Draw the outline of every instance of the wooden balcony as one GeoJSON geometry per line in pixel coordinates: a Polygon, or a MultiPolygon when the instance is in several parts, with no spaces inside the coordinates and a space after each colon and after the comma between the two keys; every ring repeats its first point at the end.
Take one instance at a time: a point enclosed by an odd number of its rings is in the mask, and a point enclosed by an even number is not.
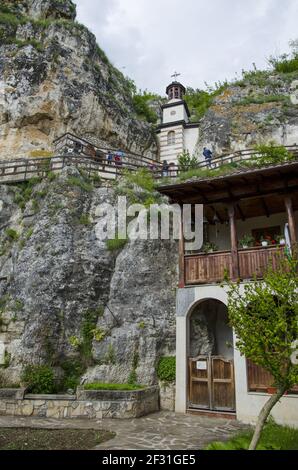
{"type": "MultiPolygon", "coordinates": [[[[233,277],[232,270],[232,253],[229,251],[223,251],[206,254],[185,255],[184,264],[185,262],[185,285],[194,285],[220,282],[224,280],[226,274],[231,278],[233,277]]],[[[272,263],[273,267],[276,266],[281,256],[284,257],[284,248],[277,246],[270,246],[266,247],[255,247],[247,249],[238,250],[238,266],[239,272],[237,277],[244,280],[256,278],[262,278],[265,271],[269,264],[272,263]]]]}

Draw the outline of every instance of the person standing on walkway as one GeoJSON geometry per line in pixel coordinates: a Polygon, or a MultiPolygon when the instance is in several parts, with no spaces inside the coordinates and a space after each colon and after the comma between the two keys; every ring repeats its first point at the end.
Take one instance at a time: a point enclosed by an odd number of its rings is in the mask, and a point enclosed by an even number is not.
{"type": "Polygon", "coordinates": [[[212,152],[211,150],[205,147],[204,147],[203,151],[203,155],[205,158],[205,160],[209,168],[211,168],[212,152]]]}
{"type": "Polygon", "coordinates": [[[167,177],[168,175],[169,166],[167,160],[165,160],[163,161],[162,170],[162,175],[163,177],[167,177]]]}

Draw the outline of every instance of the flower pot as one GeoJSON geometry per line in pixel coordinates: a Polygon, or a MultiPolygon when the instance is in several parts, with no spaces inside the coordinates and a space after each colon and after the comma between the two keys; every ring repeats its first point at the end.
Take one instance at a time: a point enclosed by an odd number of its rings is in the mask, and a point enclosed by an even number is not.
{"type": "Polygon", "coordinates": [[[269,246],[268,245],[268,241],[262,241],[261,243],[263,247],[269,246]]]}
{"type": "Polygon", "coordinates": [[[275,394],[277,390],[276,387],[267,387],[267,393],[270,394],[275,394]]]}
{"type": "Polygon", "coordinates": [[[284,246],[286,244],[286,240],[284,239],[280,239],[279,244],[280,246],[284,246]]]}
{"type": "Polygon", "coordinates": [[[244,249],[248,249],[250,247],[247,245],[242,245],[243,250],[244,249]]]}

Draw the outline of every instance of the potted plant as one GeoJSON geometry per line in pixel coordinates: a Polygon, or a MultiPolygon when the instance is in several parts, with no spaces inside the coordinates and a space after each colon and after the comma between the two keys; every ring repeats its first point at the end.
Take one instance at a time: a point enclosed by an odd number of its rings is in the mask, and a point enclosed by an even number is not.
{"type": "Polygon", "coordinates": [[[275,238],[277,242],[277,244],[278,242],[280,246],[284,246],[286,243],[286,241],[284,235],[276,235],[275,238]]]}
{"type": "Polygon", "coordinates": [[[264,247],[268,246],[269,242],[269,241],[267,237],[263,237],[263,235],[260,239],[262,246],[264,247]]]}
{"type": "Polygon", "coordinates": [[[245,234],[239,242],[243,249],[246,249],[253,245],[254,242],[254,238],[249,234],[245,234]]]}
{"type": "Polygon", "coordinates": [[[205,253],[211,253],[215,251],[218,251],[218,247],[212,242],[208,242],[204,243],[204,244],[202,248],[202,251],[205,253]]]}

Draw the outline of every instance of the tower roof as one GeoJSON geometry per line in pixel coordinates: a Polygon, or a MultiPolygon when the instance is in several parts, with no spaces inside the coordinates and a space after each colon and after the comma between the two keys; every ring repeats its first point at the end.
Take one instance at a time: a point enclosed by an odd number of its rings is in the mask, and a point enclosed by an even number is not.
{"type": "Polygon", "coordinates": [[[174,87],[178,87],[182,89],[183,94],[187,93],[185,88],[180,82],[174,81],[168,85],[166,89],[166,94],[168,94],[170,88],[174,87]]]}

